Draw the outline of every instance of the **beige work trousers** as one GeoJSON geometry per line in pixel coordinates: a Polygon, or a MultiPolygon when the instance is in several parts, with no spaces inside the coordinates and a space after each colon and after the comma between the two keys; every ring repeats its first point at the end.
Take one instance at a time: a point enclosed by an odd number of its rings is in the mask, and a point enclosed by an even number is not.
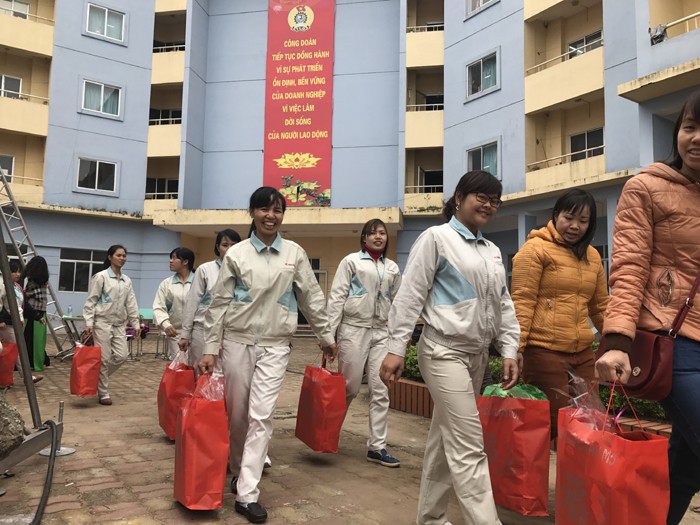
{"type": "Polygon", "coordinates": [[[126,334],[126,325],[121,325],[113,326],[99,322],[95,322],[93,329],[94,344],[101,347],[101,365],[98,386],[98,396],[108,395],[109,378],[126,360],[128,356],[128,348],[126,334]]]}
{"type": "Polygon", "coordinates": [[[388,388],[380,379],[379,371],[384,358],[388,351],[387,344],[388,332],[386,328],[364,328],[341,323],[337,332],[338,356],[338,362],[339,370],[345,378],[346,390],[346,405],[347,409],[358,394],[366,366],[370,398],[369,403],[369,437],[367,443],[368,450],[379,451],[387,447],[387,418],[389,407],[389,399],[388,388]]]}
{"type": "Polygon", "coordinates": [[[290,351],[290,346],[270,347],[250,345],[224,340],[221,360],[226,386],[225,398],[229,422],[230,448],[229,459],[230,469],[234,476],[238,476],[236,500],[241,503],[257,502],[259,497],[258,485],[260,481],[273,429],[272,420],[288,363],[290,351]]]}
{"type": "Polygon", "coordinates": [[[428,339],[423,334],[418,345],[418,359],[420,371],[435,404],[425,450],[418,508],[417,525],[441,525],[445,523],[450,489],[454,487],[465,525],[491,525],[500,524],[493,496],[487,458],[484,450],[482,429],[476,404],[476,396],[479,391],[488,359],[488,353],[471,354],[451,349],[428,339]]]}

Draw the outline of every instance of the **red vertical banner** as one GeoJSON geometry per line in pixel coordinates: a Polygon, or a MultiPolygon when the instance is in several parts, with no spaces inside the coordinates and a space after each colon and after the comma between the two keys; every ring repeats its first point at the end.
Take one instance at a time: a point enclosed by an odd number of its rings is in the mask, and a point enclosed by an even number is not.
{"type": "Polygon", "coordinates": [[[264,184],[278,188],[286,196],[288,206],[329,206],[331,196],[332,118],[333,100],[332,96],[335,0],[269,0],[265,106],[264,184]]]}

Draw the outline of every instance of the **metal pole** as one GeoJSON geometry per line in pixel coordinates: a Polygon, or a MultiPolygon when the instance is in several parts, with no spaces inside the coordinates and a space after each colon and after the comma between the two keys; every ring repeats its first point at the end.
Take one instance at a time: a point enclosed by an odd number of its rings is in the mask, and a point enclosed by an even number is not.
{"type": "Polygon", "coordinates": [[[23,328],[16,299],[15,300],[14,285],[11,275],[8,258],[7,248],[5,244],[3,229],[0,226],[0,272],[1,272],[10,313],[21,365],[26,390],[31,412],[34,429],[42,426],[39,406],[37,401],[35,388],[32,378],[32,373],[23,332],[23,328]]]}

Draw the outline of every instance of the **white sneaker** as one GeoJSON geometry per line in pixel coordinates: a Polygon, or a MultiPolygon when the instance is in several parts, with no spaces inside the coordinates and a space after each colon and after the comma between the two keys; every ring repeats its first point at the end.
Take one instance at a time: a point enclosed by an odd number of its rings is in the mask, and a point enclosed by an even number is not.
{"type": "Polygon", "coordinates": [[[267,457],[267,454],[264,463],[264,469],[269,468],[272,466],[272,463],[268,455],[267,457]]]}

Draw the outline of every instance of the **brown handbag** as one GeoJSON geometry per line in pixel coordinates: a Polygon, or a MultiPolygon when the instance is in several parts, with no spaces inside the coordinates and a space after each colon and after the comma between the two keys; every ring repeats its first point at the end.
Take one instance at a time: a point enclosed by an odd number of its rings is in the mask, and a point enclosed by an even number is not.
{"type": "MultiPolygon", "coordinates": [[[[625,388],[629,395],[636,398],[650,400],[661,400],[668,396],[672,387],[673,353],[674,341],[689,311],[693,306],[693,301],[700,285],[700,275],[698,275],[688,297],[676,316],[668,333],[666,334],[637,329],[635,337],[628,355],[632,372],[625,388]]],[[[606,352],[605,343],[605,337],[602,338],[598,353],[599,357],[606,352]]]]}

